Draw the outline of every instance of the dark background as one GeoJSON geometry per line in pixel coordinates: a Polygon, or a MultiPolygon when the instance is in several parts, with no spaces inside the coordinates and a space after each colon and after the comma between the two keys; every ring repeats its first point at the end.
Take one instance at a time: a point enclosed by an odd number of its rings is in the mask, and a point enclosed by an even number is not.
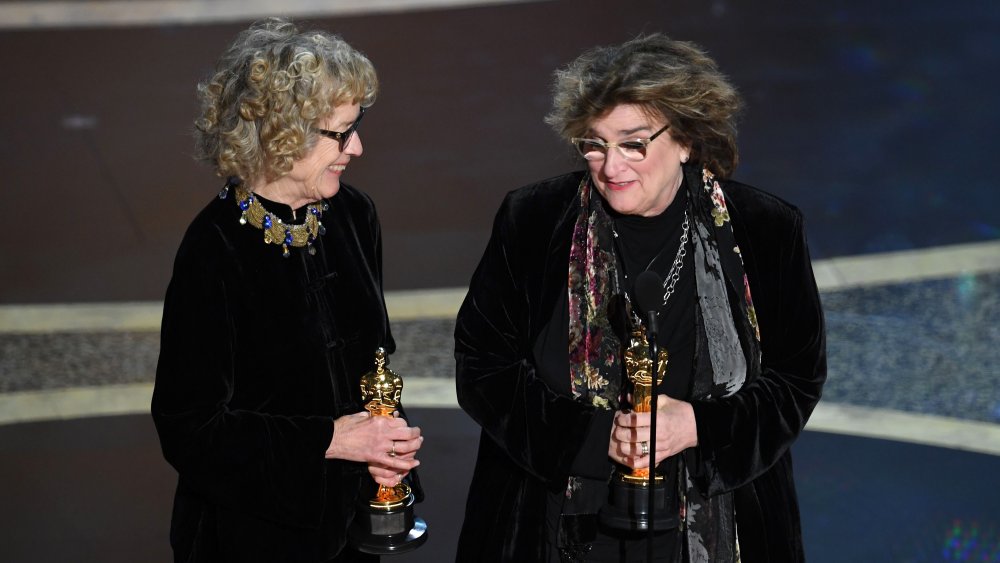
{"type": "MultiPolygon", "coordinates": [[[[814,259],[999,238],[1000,222],[995,188],[998,111],[995,100],[1000,80],[1000,7],[993,1],[873,3],[856,0],[830,3],[687,1],[627,1],[569,0],[312,20],[311,24],[335,31],[374,60],[383,91],[361,130],[366,154],[352,164],[345,180],[369,192],[377,203],[385,231],[386,289],[465,286],[485,244],[494,212],[506,190],[578,167],[573,155],[544,124],[552,72],[590,46],[622,42],[642,32],[660,31],[703,45],[731,77],[748,102],[741,126],[742,164],[734,177],[785,197],[805,210],[814,259]]],[[[194,214],[217,192],[221,182],[190,158],[196,83],[208,74],[217,56],[247,22],[237,24],[7,31],[0,33],[0,149],[3,235],[0,239],[0,303],[161,300],[177,243],[194,214]]]]}

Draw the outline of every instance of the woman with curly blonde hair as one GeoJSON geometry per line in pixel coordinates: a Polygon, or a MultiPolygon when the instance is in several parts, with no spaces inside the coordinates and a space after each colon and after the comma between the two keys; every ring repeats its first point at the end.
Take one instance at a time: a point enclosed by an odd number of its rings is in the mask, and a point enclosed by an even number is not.
{"type": "Polygon", "coordinates": [[[368,416],[361,399],[360,376],[374,370],[376,349],[395,350],[383,297],[380,228],[370,197],[341,181],[350,163],[364,152],[358,126],[375,100],[378,84],[371,62],[337,36],[321,31],[301,31],[289,21],[269,18],[243,31],[219,59],[214,75],[198,87],[203,109],[195,124],[198,156],[226,180],[223,189],[192,222],[180,245],[165,300],[152,412],[165,458],[179,472],[170,535],[176,562],[307,562],[379,560],[345,545],[356,505],[371,481],[393,488],[406,478],[419,500],[423,496],[413,470],[423,437],[402,418],[368,416]]]}
{"type": "Polygon", "coordinates": [[[458,550],[458,561],[734,562],[801,561],[804,557],[789,449],[819,399],[826,373],[823,317],[799,210],[773,195],[730,179],[738,161],[735,120],[741,106],[737,92],[702,48],[655,33],[617,45],[592,49],[556,73],[553,109],[546,121],[580,154],[582,170],[542,181],[508,193],[496,216],[491,237],[458,316],[456,334],[458,402],[483,429],[458,550]],[[653,385],[650,352],[658,347],[661,382],[653,385]],[[648,495],[649,478],[658,479],[655,498],[648,495]],[[655,388],[658,400],[636,391],[655,388]]]}

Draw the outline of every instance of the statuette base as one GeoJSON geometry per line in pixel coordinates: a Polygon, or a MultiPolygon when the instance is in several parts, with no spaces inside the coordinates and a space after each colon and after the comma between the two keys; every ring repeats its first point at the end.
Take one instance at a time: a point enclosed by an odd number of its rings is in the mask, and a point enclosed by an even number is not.
{"type": "Polygon", "coordinates": [[[413,511],[414,498],[411,493],[400,508],[388,509],[376,509],[366,506],[357,512],[348,532],[350,543],[357,550],[367,554],[384,555],[406,553],[419,547],[427,540],[427,526],[423,518],[415,517],[413,511]]]}
{"type": "MultiPolygon", "coordinates": [[[[649,529],[649,518],[650,512],[648,483],[635,483],[616,478],[611,484],[608,502],[599,512],[599,518],[601,523],[613,529],[631,531],[645,531],[649,529]]],[[[652,527],[656,531],[665,531],[679,527],[679,519],[674,500],[667,486],[661,481],[654,485],[654,506],[655,514],[652,527]]]]}

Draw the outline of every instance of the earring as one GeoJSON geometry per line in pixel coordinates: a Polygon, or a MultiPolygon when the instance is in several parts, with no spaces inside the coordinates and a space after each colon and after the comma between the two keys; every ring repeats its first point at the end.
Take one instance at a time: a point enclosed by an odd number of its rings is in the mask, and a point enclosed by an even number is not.
{"type": "Polygon", "coordinates": [[[683,163],[687,163],[689,158],[690,157],[686,154],[681,157],[681,162],[683,163]]]}

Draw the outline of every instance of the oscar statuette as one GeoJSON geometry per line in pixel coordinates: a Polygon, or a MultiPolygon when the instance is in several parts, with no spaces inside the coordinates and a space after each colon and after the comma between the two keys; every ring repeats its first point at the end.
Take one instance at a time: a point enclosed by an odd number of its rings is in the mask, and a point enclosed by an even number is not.
{"type": "MultiPolygon", "coordinates": [[[[667,530],[678,526],[677,514],[671,514],[670,505],[671,495],[662,475],[656,472],[650,480],[650,469],[644,468],[626,471],[620,466],[611,478],[608,502],[600,509],[599,518],[603,524],[614,529],[633,531],[648,531],[651,519],[655,531],[667,530]],[[650,481],[654,489],[650,495],[650,481]],[[655,513],[655,518],[650,518],[651,513],[655,513]]],[[[629,346],[624,354],[626,371],[632,390],[633,412],[642,413],[651,412],[651,398],[653,386],[653,365],[645,328],[638,322],[631,332],[629,346]]],[[[658,350],[656,371],[656,385],[662,382],[668,360],[666,350],[658,350]]]]}
{"type": "MultiPolygon", "coordinates": [[[[413,508],[415,500],[412,491],[406,483],[401,482],[393,487],[379,486],[374,497],[360,505],[349,530],[350,543],[361,552],[379,555],[397,554],[413,551],[427,540],[427,526],[424,520],[414,515],[413,508]]],[[[402,378],[386,366],[387,360],[385,350],[381,347],[376,350],[375,358],[376,370],[363,375],[360,382],[362,399],[371,416],[392,416],[399,403],[403,386],[402,378]]]]}

